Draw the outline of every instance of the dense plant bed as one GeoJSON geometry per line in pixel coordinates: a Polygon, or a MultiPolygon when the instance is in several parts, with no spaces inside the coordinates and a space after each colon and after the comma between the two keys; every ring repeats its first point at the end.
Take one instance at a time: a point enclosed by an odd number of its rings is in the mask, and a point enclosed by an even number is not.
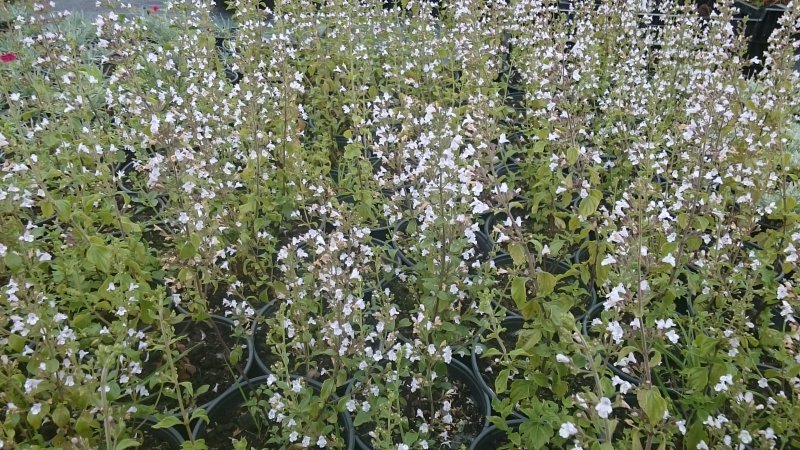
{"type": "Polygon", "coordinates": [[[202,2],[176,1],[158,8],[120,9],[92,19],[56,14],[30,0],[0,4],[0,448],[365,449],[739,449],[800,449],[800,329],[797,317],[800,237],[800,86],[792,44],[800,32],[797,5],[752,8],[737,1],[695,2],[591,0],[574,1],[308,2],[234,0],[232,22],[216,23],[202,2]]]}

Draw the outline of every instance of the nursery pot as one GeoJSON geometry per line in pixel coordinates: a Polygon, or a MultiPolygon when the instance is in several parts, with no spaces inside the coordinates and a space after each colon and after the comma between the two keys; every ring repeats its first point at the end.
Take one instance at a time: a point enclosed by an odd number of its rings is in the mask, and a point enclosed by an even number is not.
{"type": "MultiPolygon", "coordinates": [[[[495,450],[499,448],[503,445],[509,444],[508,438],[505,431],[501,430],[495,426],[491,426],[483,431],[473,442],[469,449],[470,450],[495,450]]],[[[506,422],[510,429],[517,429],[524,421],[523,419],[513,419],[506,422]]]]}
{"type": "MultiPolygon", "coordinates": [[[[493,230],[495,225],[506,220],[507,216],[506,212],[493,212],[488,214],[484,222],[483,232],[489,240],[489,241],[492,246],[496,245],[493,239],[493,230]]],[[[516,218],[527,215],[526,206],[516,208],[512,208],[512,213],[516,218]]],[[[514,201],[526,204],[527,200],[520,198],[515,198],[514,201]]]]}
{"type": "MultiPolygon", "coordinates": [[[[590,255],[589,250],[584,246],[586,245],[582,245],[573,253],[573,261],[577,264],[588,262],[590,259],[590,255]]],[[[583,242],[585,244],[589,242],[596,242],[598,239],[597,233],[593,230],[590,230],[587,237],[586,237],[583,242]]]]}
{"type": "MultiPolygon", "coordinates": [[[[242,380],[251,370],[255,359],[254,348],[252,337],[241,338],[239,343],[244,344],[245,348],[242,355],[244,362],[242,366],[242,373],[237,376],[233,383],[235,384],[242,380]]],[[[224,336],[226,332],[230,332],[234,326],[232,321],[226,318],[220,316],[212,315],[209,320],[213,321],[213,324],[219,329],[221,334],[224,336]]],[[[189,320],[181,323],[176,326],[176,334],[181,335],[185,330],[194,323],[189,320]]],[[[220,397],[220,395],[197,406],[208,410],[220,397]]],[[[221,386],[218,388],[221,396],[230,386],[221,386]]],[[[187,342],[187,347],[191,346],[192,342],[187,342]]],[[[209,389],[214,389],[213,382],[209,389]]]]}
{"type": "MultiPolygon", "coordinates": [[[[481,357],[476,350],[479,348],[486,348],[482,341],[489,330],[483,328],[480,333],[474,338],[471,356],[471,366],[477,383],[486,395],[491,399],[497,398],[493,386],[490,385],[490,380],[486,377],[481,357]]],[[[516,339],[516,335],[523,327],[525,322],[523,318],[519,316],[507,316],[502,322],[502,327],[511,335],[516,339]]]]}
{"type": "Polygon", "coordinates": [[[143,442],[143,448],[152,448],[159,443],[171,450],[180,450],[185,439],[183,437],[174,427],[164,428],[151,428],[159,421],[153,417],[147,417],[144,422],[142,428],[147,430],[151,437],[151,438],[157,442],[143,442]],[[151,447],[146,447],[148,443],[151,447]]]}
{"type": "MultiPolygon", "coordinates": [[[[207,428],[211,425],[217,424],[224,416],[235,414],[248,399],[249,394],[256,390],[259,386],[267,384],[268,376],[262,376],[241,382],[227,390],[208,410],[209,423],[203,420],[198,421],[193,430],[193,439],[200,439],[205,437],[207,428]]],[[[338,420],[346,450],[353,450],[355,442],[352,421],[347,413],[338,413],[338,420]]],[[[317,393],[321,392],[322,385],[315,381],[292,374],[292,379],[302,379],[317,393]]],[[[338,398],[334,395],[330,395],[329,404],[336,404],[338,398]]]]}
{"type": "MultiPolygon", "coordinates": [[[[478,382],[475,378],[471,370],[464,364],[453,358],[447,365],[447,377],[450,379],[456,379],[462,382],[469,390],[469,395],[482,413],[484,420],[482,427],[484,430],[489,424],[488,418],[491,414],[491,400],[484,390],[482,390],[478,382]]],[[[355,432],[355,448],[358,450],[373,450],[373,448],[369,443],[368,438],[364,438],[355,432]]]]}
{"type": "Polygon", "coordinates": [[[519,165],[515,162],[508,162],[506,163],[497,164],[494,169],[497,176],[500,177],[518,173],[521,169],[519,165]]]}

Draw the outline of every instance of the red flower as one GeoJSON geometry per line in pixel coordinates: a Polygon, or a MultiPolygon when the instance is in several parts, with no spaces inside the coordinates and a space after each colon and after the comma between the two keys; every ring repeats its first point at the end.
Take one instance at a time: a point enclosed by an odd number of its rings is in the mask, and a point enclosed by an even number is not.
{"type": "Polygon", "coordinates": [[[151,5],[150,7],[150,11],[155,12],[159,11],[160,10],[160,6],[156,5],[151,5]]]}
{"type": "Polygon", "coordinates": [[[11,52],[9,52],[1,55],[0,54],[0,59],[3,63],[7,63],[15,61],[18,58],[16,54],[11,52]]]}

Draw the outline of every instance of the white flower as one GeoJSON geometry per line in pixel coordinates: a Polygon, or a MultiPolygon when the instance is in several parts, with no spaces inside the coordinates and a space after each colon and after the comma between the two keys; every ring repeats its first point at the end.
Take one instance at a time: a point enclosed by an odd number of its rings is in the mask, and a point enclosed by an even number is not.
{"type": "Polygon", "coordinates": [[[323,448],[325,448],[327,444],[327,441],[324,436],[319,436],[319,437],[316,443],[318,447],[323,448]]]}
{"type": "Polygon", "coordinates": [[[732,375],[727,373],[726,375],[720,376],[718,385],[717,383],[714,388],[716,392],[720,392],[727,391],[728,387],[732,385],[732,375]]]}
{"type": "Polygon", "coordinates": [[[297,393],[301,392],[302,388],[302,385],[299,379],[296,379],[292,381],[292,385],[291,390],[296,393],[297,393]]]}
{"type": "Polygon", "coordinates": [[[601,262],[601,266],[606,266],[611,264],[615,264],[617,262],[616,258],[612,255],[606,255],[604,259],[601,262]]]}
{"type": "Polygon", "coordinates": [[[608,324],[606,330],[610,332],[615,343],[620,344],[623,340],[624,332],[620,325],[618,321],[613,321],[608,324]]]}
{"type": "Polygon", "coordinates": [[[567,363],[571,362],[571,359],[567,356],[560,353],[556,355],[556,358],[557,362],[562,363],[567,363]]]}
{"type": "Polygon", "coordinates": [[[33,415],[38,415],[41,411],[42,407],[41,403],[36,403],[31,406],[30,413],[33,415]]]}
{"type": "Polygon", "coordinates": [[[696,445],[696,449],[699,450],[709,450],[709,448],[707,444],[702,440],[696,445]]]}
{"type": "Polygon", "coordinates": [[[0,148],[7,146],[9,144],[5,136],[1,133],[0,134],[0,148]]]}
{"type": "Polygon", "coordinates": [[[666,263],[674,267],[676,266],[676,261],[671,252],[670,254],[669,254],[663,258],[662,257],[662,262],[666,263]]]}
{"type": "Polygon", "coordinates": [[[446,346],[443,350],[443,358],[444,362],[448,364],[451,363],[452,359],[452,349],[450,346],[446,346]]]}
{"type": "Polygon", "coordinates": [[[559,430],[559,434],[562,438],[566,439],[573,435],[577,434],[578,430],[574,423],[570,422],[566,422],[561,425],[559,430]]]}
{"type": "Polygon", "coordinates": [[[746,430],[741,430],[739,434],[739,439],[742,444],[750,444],[752,441],[752,437],[748,431],[746,430]]]}
{"type": "Polygon", "coordinates": [[[595,407],[599,417],[604,418],[602,419],[607,419],[613,410],[611,402],[607,397],[602,397],[598,403],[595,407]]]}
{"type": "Polygon", "coordinates": [[[401,443],[402,444],[398,444],[397,449],[398,450],[409,450],[409,446],[401,443]]]}
{"type": "Polygon", "coordinates": [[[612,386],[619,386],[620,393],[625,394],[629,392],[633,387],[631,383],[622,379],[618,376],[615,375],[612,379],[612,386]]]}
{"type": "Polygon", "coordinates": [[[156,115],[152,115],[151,118],[150,126],[150,130],[151,134],[154,134],[158,133],[160,125],[160,121],[158,117],[156,115]]]}
{"type": "Polygon", "coordinates": [[[675,325],[672,319],[658,319],[655,321],[657,329],[660,330],[669,329],[675,326],[675,325]]]}
{"type": "Polygon", "coordinates": [[[680,420],[676,422],[676,424],[677,426],[682,435],[686,435],[685,434],[687,430],[685,426],[685,420],[680,420]]]}
{"type": "Polygon", "coordinates": [[[24,387],[25,393],[30,393],[35,390],[38,386],[40,384],[44,381],[43,380],[33,379],[27,379],[24,384],[24,387]]]}
{"type": "Polygon", "coordinates": [[[619,284],[610,291],[606,296],[607,300],[603,304],[605,310],[609,310],[616,307],[616,305],[624,300],[624,297],[621,295],[626,293],[625,287],[621,284],[619,284]]]}
{"type": "Polygon", "coordinates": [[[679,340],[679,335],[674,331],[676,330],[669,330],[665,335],[670,342],[674,344],[676,344],[679,340]]]}

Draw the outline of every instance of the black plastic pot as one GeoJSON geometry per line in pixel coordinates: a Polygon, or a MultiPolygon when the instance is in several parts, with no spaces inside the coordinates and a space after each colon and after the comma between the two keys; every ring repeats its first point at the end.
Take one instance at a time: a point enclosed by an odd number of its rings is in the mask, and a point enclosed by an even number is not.
{"type": "MultiPolygon", "coordinates": [[[[589,263],[588,268],[590,275],[590,282],[593,289],[595,289],[598,285],[596,277],[596,261],[591,261],[591,256],[589,250],[585,244],[591,242],[596,242],[598,239],[597,234],[593,229],[585,239],[583,244],[573,253],[572,261],[576,264],[580,264],[589,263]]],[[[601,255],[596,255],[596,258],[600,258],[601,255]]]]}
{"type": "Polygon", "coordinates": [[[509,86],[506,93],[504,102],[506,106],[514,109],[520,112],[525,112],[525,90],[509,86]]]}
{"type": "MultiPolygon", "coordinates": [[[[485,429],[473,442],[469,449],[470,450],[496,450],[502,446],[509,444],[508,438],[506,432],[501,430],[495,426],[490,427],[485,429]]],[[[510,429],[517,429],[525,420],[521,419],[508,420],[507,424],[510,429]]]]}
{"type": "MultiPolygon", "coordinates": [[[[496,396],[494,389],[490,384],[490,380],[486,377],[483,365],[481,363],[481,357],[476,351],[477,348],[484,348],[485,346],[482,342],[488,330],[483,329],[474,339],[471,355],[471,367],[476,380],[483,391],[493,400],[496,396]]],[[[509,333],[514,335],[523,328],[525,322],[523,318],[515,315],[511,315],[506,317],[502,322],[502,326],[509,333]]]]}
{"type": "Polygon", "coordinates": [[[243,77],[242,73],[238,71],[235,71],[231,68],[226,66],[224,69],[225,78],[234,85],[237,85],[243,77]]]}
{"type": "Polygon", "coordinates": [[[495,166],[495,172],[498,177],[507,176],[513,174],[519,173],[521,169],[519,165],[515,162],[511,161],[507,161],[506,163],[502,163],[495,166]]]}
{"type": "MultiPolygon", "coordinates": [[[[751,317],[753,321],[767,311],[770,322],[768,326],[774,330],[781,331],[785,330],[786,324],[786,318],[781,315],[781,303],[773,303],[769,304],[760,296],[756,296],[754,299],[754,304],[752,309],[748,312],[748,316],[751,317]]],[[[756,338],[760,338],[760,331],[757,323],[753,331],[756,338]]]]}
{"type": "MultiPolygon", "coordinates": [[[[174,427],[166,428],[151,428],[159,421],[153,417],[147,417],[141,427],[142,428],[146,428],[151,435],[158,441],[167,445],[172,450],[180,450],[185,439],[174,427]]],[[[153,442],[149,442],[150,445],[154,444],[153,442]]],[[[146,444],[144,441],[142,444],[146,444]]]]}
{"type": "Polygon", "coordinates": [[[133,196],[137,195],[138,191],[135,190],[126,182],[128,174],[129,174],[135,171],[134,166],[136,162],[135,160],[130,160],[119,166],[116,172],[123,172],[123,178],[118,182],[118,186],[121,191],[133,196]]]}
{"type": "MultiPolygon", "coordinates": [[[[262,385],[267,384],[268,375],[241,382],[234,386],[223,394],[207,411],[208,412],[209,424],[202,420],[198,421],[194,428],[193,433],[194,439],[200,439],[205,436],[207,428],[220,418],[239,410],[248,399],[248,395],[262,385]]],[[[346,449],[353,450],[355,443],[355,435],[351,419],[349,415],[345,413],[338,413],[338,419],[346,449]]],[[[316,381],[298,376],[292,376],[292,379],[302,379],[317,393],[321,392],[322,385],[316,381]]],[[[335,404],[339,399],[333,394],[329,400],[331,404],[335,404]]]]}
{"type": "MultiPolygon", "coordinates": [[[[245,360],[242,370],[234,384],[237,383],[246,377],[253,374],[253,370],[255,361],[254,344],[251,336],[242,338],[242,342],[246,347],[242,356],[245,360]]],[[[210,319],[219,330],[223,334],[232,330],[234,326],[233,322],[226,318],[216,315],[212,315],[210,319]]],[[[193,323],[189,320],[175,325],[176,334],[180,335],[185,329],[193,323]]],[[[216,400],[216,398],[197,406],[207,410],[216,400]]],[[[222,392],[223,392],[231,386],[222,386],[222,392]]],[[[156,399],[154,394],[151,398],[156,399]]]]}
{"type": "MultiPolygon", "coordinates": [[[[490,425],[488,419],[491,415],[491,399],[481,387],[469,367],[455,359],[453,359],[447,366],[447,376],[458,380],[465,384],[469,389],[469,396],[475,403],[482,412],[484,417],[483,430],[490,425]]],[[[355,432],[355,450],[374,450],[367,438],[363,438],[355,432]]]]}
{"type": "Polygon", "coordinates": [[[387,226],[381,226],[383,227],[370,228],[370,235],[373,240],[376,240],[389,245],[388,243],[391,239],[391,234],[392,228],[387,226]]]}
{"type": "MultiPolygon", "coordinates": [[[[483,230],[482,230],[489,240],[492,246],[494,246],[493,233],[494,226],[498,223],[506,221],[507,215],[505,212],[498,212],[496,213],[492,212],[487,215],[484,221],[483,230]]],[[[512,208],[512,214],[516,217],[523,217],[528,214],[526,206],[516,208],[512,208]]],[[[512,201],[517,202],[524,204],[527,204],[527,199],[519,197],[512,201]]]]}

